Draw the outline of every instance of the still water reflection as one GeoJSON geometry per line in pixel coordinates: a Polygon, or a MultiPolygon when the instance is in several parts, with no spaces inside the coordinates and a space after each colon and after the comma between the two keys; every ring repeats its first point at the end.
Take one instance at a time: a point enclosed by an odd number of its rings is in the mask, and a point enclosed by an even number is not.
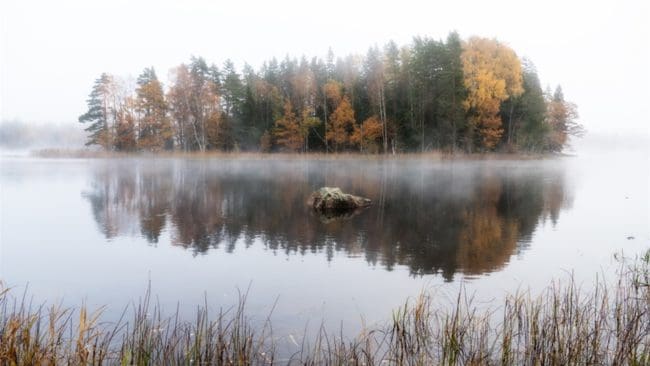
{"type": "MultiPolygon", "coordinates": [[[[119,320],[126,305],[136,303],[150,284],[154,299],[169,313],[179,310],[182,317],[193,320],[197,305],[207,302],[215,312],[237,303],[239,293],[250,287],[246,312],[261,323],[271,314],[276,335],[292,334],[298,340],[308,324],[311,328],[344,329],[347,335],[356,335],[364,327],[390,319],[392,311],[423,290],[430,291],[441,306],[453,306],[460,286],[486,306],[519,289],[538,291],[569,273],[588,288],[596,274],[605,279],[619,266],[611,256],[622,249],[630,255],[650,247],[650,173],[647,154],[625,153],[534,161],[501,161],[353,160],[311,161],[179,159],[60,159],[2,158],[0,165],[0,280],[20,293],[27,290],[34,302],[76,307],[83,301],[95,309],[104,306],[104,320],[119,320]],[[311,191],[326,185],[373,199],[373,205],[359,214],[338,220],[317,217],[305,204],[311,191]]],[[[289,337],[282,342],[296,346],[289,337]]]]}
{"type": "Polygon", "coordinates": [[[334,253],[344,253],[347,257],[362,258],[369,264],[390,271],[397,266],[406,266],[412,275],[439,274],[446,281],[452,281],[455,274],[478,275],[500,270],[513,255],[526,251],[538,225],[547,222],[554,226],[564,209],[572,205],[572,195],[566,185],[563,165],[556,162],[519,162],[505,161],[479,162],[369,161],[292,161],[125,160],[93,163],[88,187],[81,193],[90,206],[99,231],[108,240],[121,237],[137,237],[154,246],[160,245],[163,231],[168,231],[170,244],[184,248],[196,255],[210,255],[210,250],[220,248],[231,254],[239,244],[246,247],[258,245],[272,253],[299,254],[308,252],[319,253],[328,261],[335,260],[334,253]],[[314,214],[306,205],[308,194],[322,186],[339,186],[345,191],[372,198],[373,206],[357,215],[332,220],[314,214]]]}

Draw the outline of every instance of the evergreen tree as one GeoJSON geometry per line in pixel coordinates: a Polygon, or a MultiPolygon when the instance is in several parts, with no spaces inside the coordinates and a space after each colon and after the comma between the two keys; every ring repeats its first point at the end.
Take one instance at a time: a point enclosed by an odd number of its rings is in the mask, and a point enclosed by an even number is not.
{"type": "Polygon", "coordinates": [[[223,114],[222,118],[231,130],[232,137],[238,141],[244,140],[248,131],[242,123],[242,117],[246,94],[247,91],[242,81],[240,76],[237,72],[234,63],[229,59],[224,62],[221,79],[220,94],[223,106],[223,114]]]}
{"type": "Polygon", "coordinates": [[[462,51],[462,44],[458,33],[452,32],[448,36],[444,45],[443,70],[441,77],[439,99],[441,122],[440,126],[442,130],[441,132],[442,144],[454,151],[459,143],[460,137],[467,128],[465,116],[465,111],[462,103],[467,97],[467,91],[463,83],[463,73],[461,57],[462,51]]]}
{"type": "Polygon", "coordinates": [[[524,59],[522,62],[522,75],[524,92],[519,96],[510,98],[502,104],[501,110],[503,124],[506,128],[505,133],[502,139],[504,144],[511,150],[516,149],[520,149],[528,151],[540,151],[544,149],[544,143],[550,130],[545,123],[546,107],[546,103],[539,79],[535,67],[530,60],[524,59]]]}
{"type": "Polygon", "coordinates": [[[399,129],[400,111],[404,104],[404,97],[406,94],[401,81],[401,66],[400,51],[396,43],[391,40],[384,48],[385,95],[385,106],[386,122],[385,131],[382,131],[382,135],[386,135],[391,137],[386,142],[391,151],[395,152],[397,148],[397,144],[395,131],[399,129]]]}
{"type": "Polygon", "coordinates": [[[113,143],[109,124],[110,110],[111,85],[113,81],[113,77],[106,73],[102,73],[100,77],[95,82],[91,92],[87,101],[88,109],[84,114],[79,117],[79,122],[89,125],[85,129],[89,134],[86,146],[95,145],[99,145],[107,150],[111,148],[113,143]]]}
{"type": "Polygon", "coordinates": [[[223,68],[220,88],[221,92],[221,97],[223,102],[225,115],[234,120],[238,118],[241,114],[241,110],[244,97],[245,89],[239,75],[236,71],[234,64],[231,60],[226,60],[223,68]]]}
{"type": "Polygon", "coordinates": [[[381,139],[383,144],[382,149],[384,153],[388,152],[387,124],[386,101],[386,75],[384,61],[382,60],[383,56],[377,47],[374,47],[369,50],[365,59],[364,70],[364,74],[368,99],[370,103],[370,108],[374,115],[378,117],[382,130],[382,137],[381,139]]]}

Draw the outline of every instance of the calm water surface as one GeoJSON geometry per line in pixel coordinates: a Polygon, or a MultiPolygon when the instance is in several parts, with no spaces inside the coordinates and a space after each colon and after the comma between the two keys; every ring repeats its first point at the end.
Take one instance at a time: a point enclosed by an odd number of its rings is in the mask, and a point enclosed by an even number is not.
{"type": "Polygon", "coordinates": [[[92,306],[106,305],[106,317],[117,317],[125,305],[139,300],[150,282],[151,292],[164,308],[188,315],[206,299],[212,308],[234,305],[239,292],[248,292],[247,306],[251,316],[263,320],[273,308],[274,331],[279,334],[302,334],[306,324],[326,325],[356,333],[362,325],[388,320],[392,309],[423,290],[432,291],[444,303],[452,300],[461,285],[475,295],[478,303],[487,303],[517,289],[538,290],[571,271],[580,282],[590,283],[598,273],[608,275],[616,265],[611,256],[622,249],[630,255],[650,246],[648,160],[644,154],[612,154],[538,161],[492,161],[436,162],[421,160],[266,161],[178,159],[51,160],[3,157],[0,176],[1,194],[0,279],[21,291],[27,286],[34,301],[77,305],[83,300],[92,306]],[[338,218],[316,216],[304,203],[312,190],[328,185],[371,198],[374,205],[363,212],[338,218]]]}

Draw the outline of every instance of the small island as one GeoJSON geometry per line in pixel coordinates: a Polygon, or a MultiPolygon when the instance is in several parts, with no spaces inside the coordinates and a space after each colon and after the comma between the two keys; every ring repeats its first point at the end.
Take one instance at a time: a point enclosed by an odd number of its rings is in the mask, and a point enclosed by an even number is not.
{"type": "Polygon", "coordinates": [[[438,151],[449,153],[519,152],[528,153],[561,152],[572,136],[580,136],[585,132],[579,123],[576,105],[565,99],[561,87],[543,89],[532,61],[519,57],[513,49],[496,39],[474,37],[464,40],[453,31],[445,41],[416,36],[410,44],[402,45],[390,42],[382,47],[372,46],[366,54],[336,57],[330,49],[326,57],[270,59],[257,70],[246,64],[240,72],[229,59],[220,67],[196,56],[172,69],[169,82],[165,86],[152,67],[144,69],[134,85],[115,75],[104,73],[95,81],[87,103],[89,109],[78,118],[88,135],[87,145],[97,145],[107,152],[204,152],[208,151],[231,152],[340,153],[389,154],[438,151]]]}

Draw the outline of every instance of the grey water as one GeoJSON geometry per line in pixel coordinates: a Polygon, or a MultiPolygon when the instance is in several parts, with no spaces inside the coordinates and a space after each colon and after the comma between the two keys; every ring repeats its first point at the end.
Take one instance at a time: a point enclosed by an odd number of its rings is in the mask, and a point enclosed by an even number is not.
{"type": "Polygon", "coordinates": [[[262,320],[271,315],[275,334],[298,337],[310,326],[323,325],[352,334],[367,326],[390,319],[391,311],[424,290],[451,304],[461,287],[473,295],[478,303],[489,304],[516,290],[540,291],[553,281],[571,275],[586,286],[598,276],[612,276],[618,265],[613,254],[634,255],[650,247],[650,166],[646,155],[632,152],[534,160],[513,160],[341,159],[325,160],[146,158],[104,159],[40,159],[28,157],[2,157],[0,175],[0,280],[19,293],[26,292],[33,302],[102,308],[107,318],[117,319],[126,305],[138,303],[149,287],[156,304],[190,318],[197,306],[206,303],[213,309],[235,305],[240,294],[247,294],[246,307],[250,318],[262,320]],[[345,191],[370,198],[374,204],[366,210],[339,217],[318,216],[305,204],[310,193],[322,186],[338,186],[345,191]]]}

